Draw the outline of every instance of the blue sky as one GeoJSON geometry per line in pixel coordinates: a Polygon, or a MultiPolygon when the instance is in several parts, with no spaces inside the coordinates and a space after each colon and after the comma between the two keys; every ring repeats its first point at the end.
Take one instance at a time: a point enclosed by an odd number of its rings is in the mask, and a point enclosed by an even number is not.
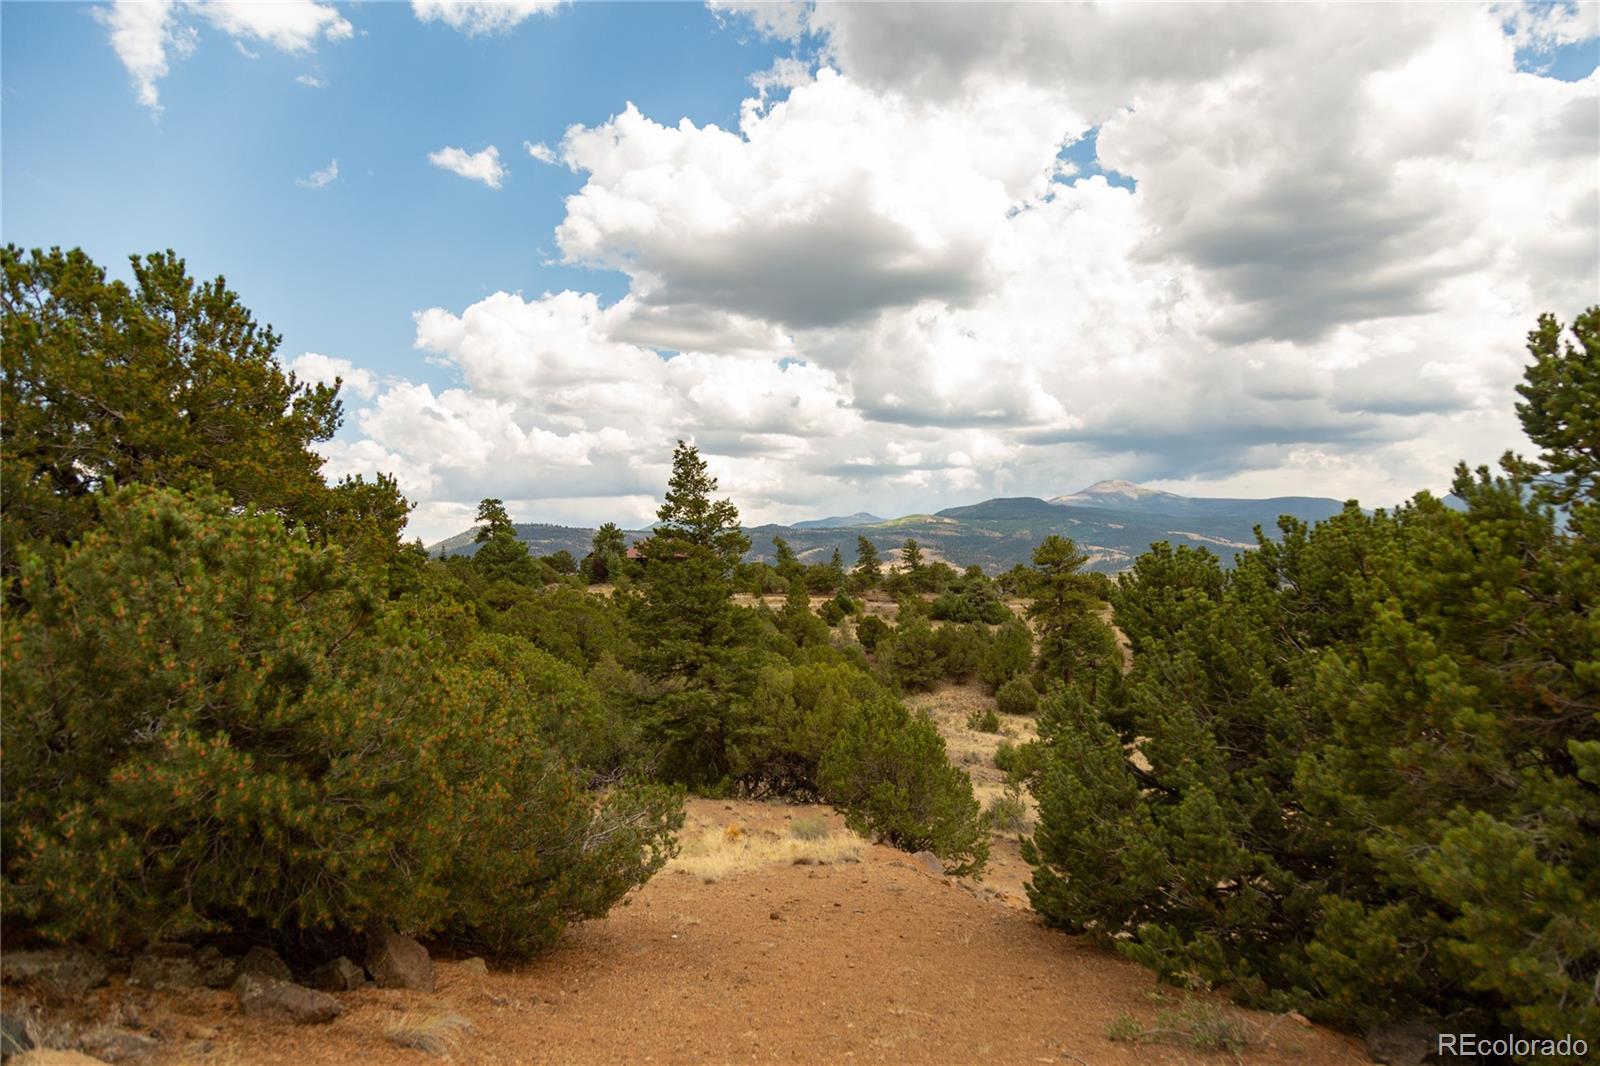
{"type": "Polygon", "coordinates": [[[1599,292],[1600,5],[1060,5],[399,3],[0,3],[0,232],[20,246],[78,245],[120,275],[128,253],[173,248],[203,277],[220,273],[284,338],[280,358],[304,377],[344,376],[347,426],[326,450],[329,474],[393,471],[417,506],[412,530],[431,540],[467,525],[479,497],[502,496],[519,519],[582,523],[647,521],[677,437],[695,439],[749,519],[783,521],[830,513],[927,511],[997,495],[1058,495],[1113,477],[1196,495],[1336,495],[1383,505],[1446,482],[1456,459],[1485,462],[1522,442],[1512,410],[1525,333],[1542,310],[1570,318],[1599,292]]]}
{"type": "Polygon", "coordinates": [[[735,127],[748,76],[788,49],[741,28],[720,29],[712,12],[696,4],[585,4],[542,19],[528,32],[475,38],[415,18],[405,3],[376,3],[348,9],[359,35],[297,56],[254,42],[249,60],[220,29],[201,28],[198,46],[161,81],[162,112],[141,107],[90,4],[6,2],[1,8],[4,88],[3,239],[23,246],[78,245],[123,277],[128,254],[173,247],[200,276],[225,275],[255,313],[284,334],[284,352],[336,352],[362,366],[443,385],[451,376],[412,350],[411,311],[434,305],[462,307],[499,289],[535,294],[574,286],[616,300],[628,287],[620,274],[561,265],[550,236],[582,177],[526,157],[522,141],[557,143],[570,123],[600,124],[631,100],[646,112],[735,127]],[[512,172],[497,192],[429,165],[427,154],[449,144],[473,151],[498,143],[512,172]],[[337,158],[340,178],[322,190],[295,185],[337,158]],[[300,86],[297,76],[316,77],[324,87],[300,86]]]}

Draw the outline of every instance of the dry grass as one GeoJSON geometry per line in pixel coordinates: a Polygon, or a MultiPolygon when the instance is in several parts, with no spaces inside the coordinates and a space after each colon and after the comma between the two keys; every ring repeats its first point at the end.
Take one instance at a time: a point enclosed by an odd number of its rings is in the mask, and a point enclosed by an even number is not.
{"type": "Polygon", "coordinates": [[[1105,1034],[1111,1041],[1157,1044],[1191,1048],[1201,1051],[1227,1051],[1235,1055],[1259,1040],[1235,1013],[1201,1000],[1191,1000],[1177,1007],[1160,1011],[1152,1025],[1145,1026],[1127,1014],[1117,1015],[1106,1028],[1105,1034]]]}
{"type": "Polygon", "coordinates": [[[461,1039],[463,1031],[472,1028],[471,1022],[459,1014],[437,1011],[407,1011],[385,1029],[385,1035],[390,1042],[400,1046],[420,1050],[433,1055],[447,1055],[461,1039]]]}
{"type": "Polygon", "coordinates": [[[867,842],[853,833],[840,831],[818,833],[791,829],[791,836],[784,837],[767,830],[742,831],[734,835],[725,828],[710,828],[682,840],[680,854],[668,864],[666,869],[691,875],[709,884],[752,870],[771,865],[822,865],[859,862],[867,842]]]}
{"type": "Polygon", "coordinates": [[[831,832],[826,818],[818,815],[794,820],[789,826],[789,835],[797,840],[812,841],[825,839],[831,832]]]}

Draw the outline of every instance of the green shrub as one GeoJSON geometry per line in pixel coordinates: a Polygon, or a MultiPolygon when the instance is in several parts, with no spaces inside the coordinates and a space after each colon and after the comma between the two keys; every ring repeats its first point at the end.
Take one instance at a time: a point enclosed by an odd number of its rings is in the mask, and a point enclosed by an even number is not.
{"type": "Polygon", "coordinates": [[[1180,1007],[1159,1012],[1153,1025],[1146,1027],[1127,1014],[1120,1014],[1105,1028],[1108,1040],[1187,1047],[1202,1051],[1227,1051],[1236,1054],[1250,1045],[1249,1035],[1243,1023],[1214,1005],[1200,1000],[1191,1000],[1180,1007]]]}
{"type": "Polygon", "coordinates": [[[1013,784],[1002,794],[993,798],[985,809],[984,814],[985,823],[991,831],[1003,833],[1019,833],[1026,827],[1027,812],[1025,803],[1018,788],[1013,784]]]}
{"type": "Polygon", "coordinates": [[[953,625],[948,624],[935,631],[935,645],[938,650],[943,676],[963,682],[976,674],[991,640],[990,633],[985,627],[975,624],[953,625]]]}
{"type": "Polygon", "coordinates": [[[997,734],[1001,729],[1001,723],[993,707],[973,710],[966,719],[967,728],[974,731],[997,734]]]}
{"type": "Polygon", "coordinates": [[[494,632],[511,634],[529,642],[567,663],[584,670],[591,668],[604,656],[625,661],[632,652],[623,611],[612,599],[593,595],[573,587],[562,585],[535,589],[512,586],[508,600],[486,619],[484,627],[494,632]]]}
{"type": "Polygon", "coordinates": [[[1037,744],[1032,742],[1016,745],[1008,740],[1002,740],[998,745],[993,757],[995,766],[1014,781],[1026,781],[1038,766],[1040,750],[1037,744]]]}
{"type": "Polygon", "coordinates": [[[979,677],[996,691],[1014,677],[1026,675],[1032,667],[1034,656],[1032,631],[1023,620],[1012,617],[996,630],[980,665],[979,677]]]}
{"type": "Polygon", "coordinates": [[[891,627],[878,616],[870,614],[865,614],[859,617],[855,627],[856,638],[861,645],[870,652],[875,650],[884,636],[892,632],[891,627]]]}
{"type": "Polygon", "coordinates": [[[601,774],[617,770],[627,762],[636,744],[636,725],[619,712],[618,703],[604,704],[579,670],[520,638],[499,634],[480,634],[467,644],[455,661],[470,674],[483,674],[503,688],[506,704],[525,716],[543,743],[576,765],[601,774]]]}
{"type": "Polygon", "coordinates": [[[851,598],[845,590],[840,589],[832,601],[838,608],[841,615],[857,615],[862,609],[862,604],[858,601],[851,598]]]}
{"type": "Polygon", "coordinates": [[[1021,677],[1014,677],[1000,687],[996,695],[997,708],[1003,713],[1014,715],[1031,715],[1037,712],[1039,704],[1039,693],[1029,681],[1021,677]]]}
{"type": "Polygon", "coordinates": [[[981,623],[989,625],[1000,625],[1015,616],[998,598],[986,580],[980,583],[965,581],[962,587],[945,591],[935,598],[929,609],[932,619],[961,623],[981,623]]]}
{"type": "Polygon", "coordinates": [[[821,606],[818,613],[822,621],[831,628],[837,626],[848,613],[838,605],[837,598],[826,602],[821,606]]]}
{"type": "Polygon", "coordinates": [[[952,874],[980,872],[988,856],[988,842],[969,777],[949,762],[943,741],[930,721],[910,714],[899,702],[890,699],[877,699],[863,704],[842,726],[822,759],[819,776],[827,800],[846,809],[848,823],[856,832],[879,835],[893,845],[909,851],[930,850],[946,861],[952,874]]]}
{"type": "Polygon", "coordinates": [[[374,918],[515,953],[546,945],[566,920],[599,914],[665,861],[679,815],[677,797],[660,790],[618,790],[600,806],[537,733],[538,710],[526,701],[544,682],[446,662],[426,623],[439,604],[378,604],[340,571],[337,551],[312,547],[271,515],[235,515],[225,498],[129,487],[100,501],[100,524],[53,564],[23,551],[15,607],[3,618],[6,679],[3,874],[6,917],[47,936],[117,947],[222,930],[281,938],[353,935],[374,918]]]}
{"type": "Polygon", "coordinates": [[[940,652],[940,641],[926,620],[919,616],[914,616],[895,627],[892,636],[887,642],[880,640],[879,645],[881,655],[895,681],[903,687],[914,690],[929,690],[944,676],[944,664],[940,652]]]}

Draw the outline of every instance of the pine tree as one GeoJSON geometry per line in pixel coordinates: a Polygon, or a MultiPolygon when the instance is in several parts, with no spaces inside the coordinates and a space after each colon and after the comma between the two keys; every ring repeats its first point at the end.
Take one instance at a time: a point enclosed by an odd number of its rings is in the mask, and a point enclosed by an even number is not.
{"type": "Polygon", "coordinates": [[[594,534],[591,553],[585,560],[585,572],[590,583],[599,584],[615,581],[625,568],[627,547],[624,532],[614,523],[608,522],[601,525],[594,534]]]}
{"type": "Polygon", "coordinates": [[[866,536],[857,536],[857,562],[852,574],[861,588],[868,589],[877,587],[882,579],[882,570],[878,550],[866,536]]]}
{"type": "Polygon", "coordinates": [[[726,778],[732,767],[729,745],[742,705],[736,694],[749,685],[749,662],[738,650],[747,638],[748,616],[731,602],[733,569],[750,545],[739,527],[738,510],[729,499],[713,499],[718,484],[694,447],[680,441],[674,455],[673,470],[655,534],[645,543],[644,592],[634,616],[639,670],[660,685],[651,702],[652,733],[663,750],[664,770],[670,777],[695,785],[712,785],[726,778]]]}
{"type": "Polygon", "coordinates": [[[197,284],[173,252],[131,258],[133,285],[112,280],[80,250],[31,253],[8,244],[0,253],[4,273],[0,325],[0,494],[4,500],[1,552],[11,567],[17,545],[28,540],[64,545],[78,538],[98,519],[94,494],[109,485],[151,484],[188,490],[207,485],[228,495],[236,505],[276,513],[287,525],[304,524],[319,543],[329,538],[330,492],[315,445],[331,439],[343,418],[336,385],[309,385],[284,372],[275,359],[281,337],[258,323],[221,278],[197,284]]]}
{"type": "Polygon", "coordinates": [[[773,566],[778,575],[791,585],[799,585],[803,587],[805,583],[805,566],[801,563],[789,544],[782,536],[773,537],[774,559],[773,566]]]}
{"type": "Polygon", "coordinates": [[[663,503],[657,512],[658,522],[655,539],[680,542],[710,550],[726,568],[736,565],[751,544],[740,528],[738,511],[731,500],[712,498],[719,485],[695,447],[679,440],[675,449],[671,476],[663,503]]]}
{"type": "Polygon", "coordinates": [[[475,520],[478,525],[474,539],[475,543],[483,543],[497,536],[515,535],[514,526],[501,500],[493,498],[486,498],[480,502],[475,520]]]}
{"type": "Polygon", "coordinates": [[[1537,329],[1529,333],[1528,348],[1535,361],[1525,372],[1525,382],[1516,387],[1526,402],[1516,406],[1526,436],[1542,449],[1540,460],[1548,476],[1538,481],[1546,499],[1561,506],[1579,499],[1594,502],[1600,494],[1600,420],[1593,416],[1600,407],[1600,307],[1592,307],[1573,320],[1571,333],[1578,343],[1562,337],[1563,329],[1553,315],[1541,316],[1537,329]]]}
{"type": "Polygon", "coordinates": [[[1089,559],[1071,539],[1051,534],[1038,547],[1032,556],[1037,575],[1030,587],[1033,595],[1026,612],[1038,630],[1040,646],[1039,661],[1047,676],[1072,684],[1089,684],[1095,672],[1112,663],[1116,656],[1115,640],[1107,624],[1100,618],[1101,604],[1083,567],[1089,559]]]}

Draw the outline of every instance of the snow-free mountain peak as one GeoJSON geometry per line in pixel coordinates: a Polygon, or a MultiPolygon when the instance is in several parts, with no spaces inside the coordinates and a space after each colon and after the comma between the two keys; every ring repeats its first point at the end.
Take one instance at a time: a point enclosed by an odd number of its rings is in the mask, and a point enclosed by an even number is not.
{"type": "Polygon", "coordinates": [[[817,529],[844,528],[876,524],[882,522],[882,518],[867,512],[859,512],[846,516],[832,516],[825,518],[793,522],[793,528],[802,529],[817,529]]]}
{"type": "Polygon", "coordinates": [[[1050,502],[1055,504],[1085,506],[1118,506],[1134,501],[1147,501],[1163,499],[1179,500],[1185,497],[1149,488],[1124,480],[1102,480],[1076,493],[1052,498],[1050,502]]]}

